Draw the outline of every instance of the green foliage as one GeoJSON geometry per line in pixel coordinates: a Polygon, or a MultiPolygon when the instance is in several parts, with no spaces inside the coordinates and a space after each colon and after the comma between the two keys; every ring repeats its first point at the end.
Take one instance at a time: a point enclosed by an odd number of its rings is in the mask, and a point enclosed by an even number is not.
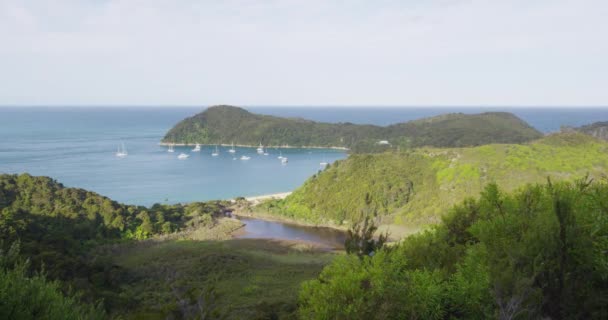
{"type": "Polygon", "coordinates": [[[106,306],[110,309],[125,302],[117,293],[121,291],[121,280],[124,275],[123,270],[92,253],[99,246],[139,239],[145,239],[152,236],[174,232],[199,230],[213,225],[214,216],[221,215],[226,204],[222,202],[194,203],[186,205],[163,205],[157,204],[149,208],[120,204],[100,195],[80,189],[66,188],[50,178],[23,175],[0,175],[0,250],[5,249],[1,244],[20,240],[22,255],[29,258],[32,270],[39,270],[44,267],[45,275],[52,279],[60,280],[63,288],[72,287],[84,293],[83,300],[94,301],[104,297],[106,306]]]}
{"type": "Polygon", "coordinates": [[[439,273],[415,270],[408,270],[405,260],[389,252],[381,251],[372,258],[368,257],[361,259],[354,255],[349,255],[337,258],[328,266],[324,269],[318,279],[310,281],[304,283],[300,294],[300,305],[299,314],[302,319],[436,319],[441,319],[444,315],[441,304],[444,289],[441,285],[439,273]]]}
{"type": "Polygon", "coordinates": [[[368,193],[382,223],[394,222],[422,227],[439,222],[448,208],[462,201],[468,196],[481,192],[484,185],[494,182],[507,191],[512,191],[528,183],[540,183],[548,176],[555,180],[570,180],[588,173],[593,177],[600,177],[608,171],[608,143],[577,133],[563,133],[549,136],[525,145],[497,144],[468,148],[436,149],[420,149],[406,152],[369,155],[352,155],[309,179],[286,199],[264,203],[257,209],[295,219],[319,223],[346,225],[358,220],[358,215],[365,207],[365,197],[368,193]]]}
{"type": "Polygon", "coordinates": [[[228,106],[216,106],[182,121],[175,125],[162,140],[167,143],[235,144],[255,146],[261,143],[267,146],[307,146],[351,148],[355,152],[379,152],[398,148],[405,149],[417,146],[451,147],[470,146],[492,143],[519,143],[541,137],[540,133],[512,114],[496,112],[472,115],[458,114],[451,114],[383,127],[370,125],[357,125],[350,123],[320,123],[302,119],[284,118],[250,113],[244,109],[228,106]],[[379,145],[378,140],[390,140],[391,145],[379,145]]]}
{"type": "Polygon", "coordinates": [[[30,257],[35,268],[39,268],[45,262],[50,277],[64,279],[87,276],[89,271],[84,253],[95,245],[122,239],[145,239],[155,234],[166,233],[198,227],[201,223],[210,224],[211,215],[223,212],[224,204],[219,202],[195,203],[184,205],[163,205],[157,204],[149,208],[138,206],[123,205],[95,193],[80,189],[68,188],[47,177],[34,177],[27,174],[15,175],[0,175],[0,239],[6,243],[21,240],[23,253],[30,257]]]}
{"type": "Polygon", "coordinates": [[[285,200],[267,202],[261,206],[265,210],[293,218],[317,222],[321,221],[348,225],[359,220],[360,213],[367,210],[368,206],[375,208],[378,215],[385,215],[407,204],[416,191],[417,180],[428,178],[421,173],[427,165],[427,158],[416,154],[383,154],[382,157],[371,155],[351,155],[347,160],[334,163],[331,167],[308,180],[285,200]],[[366,198],[371,202],[366,204],[366,198]]]}
{"type": "Polygon", "coordinates": [[[105,319],[106,315],[100,304],[96,307],[80,303],[76,297],[63,295],[60,283],[47,280],[43,273],[38,273],[28,276],[28,263],[18,256],[19,250],[18,243],[14,243],[6,253],[0,249],[0,318],[7,319],[105,319]]]}
{"type": "Polygon", "coordinates": [[[351,257],[337,260],[324,270],[318,280],[307,282],[303,287],[300,298],[302,318],[339,319],[352,317],[393,319],[406,318],[456,318],[479,319],[493,318],[508,319],[544,318],[561,319],[604,319],[608,314],[608,218],[608,181],[593,182],[586,178],[578,181],[529,185],[512,194],[504,193],[494,184],[487,185],[478,200],[468,200],[453,208],[433,230],[410,237],[390,250],[362,260],[351,257]],[[402,291],[397,294],[376,282],[384,284],[397,284],[402,291]],[[407,297],[415,293],[419,301],[413,304],[407,297]]]}
{"type": "Polygon", "coordinates": [[[388,239],[388,233],[380,234],[377,239],[373,237],[377,229],[377,228],[369,216],[366,216],[363,220],[354,224],[347,232],[345,242],[345,249],[348,254],[355,254],[360,257],[367,256],[372,256],[382,248],[388,239]]]}

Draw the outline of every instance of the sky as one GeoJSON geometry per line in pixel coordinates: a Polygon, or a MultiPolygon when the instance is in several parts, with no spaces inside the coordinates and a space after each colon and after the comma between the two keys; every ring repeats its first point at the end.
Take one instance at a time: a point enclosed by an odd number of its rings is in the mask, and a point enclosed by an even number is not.
{"type": "Polygon", "coordinates": [[[261,105],[470,106],[608,106],[608,0],[404,0],[398,1],[338,0],[224,1],[172,0],[0,0],[0,105],[200,105],[229,104],[246,106],[261,105]]]}

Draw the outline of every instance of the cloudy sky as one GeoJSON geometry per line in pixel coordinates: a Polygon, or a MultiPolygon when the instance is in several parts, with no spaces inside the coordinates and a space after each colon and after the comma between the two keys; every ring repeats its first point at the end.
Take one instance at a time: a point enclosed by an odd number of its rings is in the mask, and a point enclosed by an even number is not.
{"type": "Polygon", "coordinates": [[[174,0],[0,0],[0,105],[205,105],[222,103],[240,105],[527,105],[608,105],[608,0],[411,0],[392,1],[342,0],[224,1],[174,0]]]}

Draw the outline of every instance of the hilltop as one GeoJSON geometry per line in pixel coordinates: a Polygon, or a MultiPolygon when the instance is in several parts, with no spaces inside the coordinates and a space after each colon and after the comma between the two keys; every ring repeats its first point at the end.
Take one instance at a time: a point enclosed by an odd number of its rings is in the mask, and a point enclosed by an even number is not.
{"type": "Polygon", "coordinates": [[[480,191],[489,183],[496,183],[508,192],[528,183],[544,182],[549,177],[555,180],[564,180],[581,177],[588,174],[592,177],[599,177],[608,171],[608,143],[580,133],[571,132],[551,135],[526,144],[493,144],[469,148],[421,148],[405,152],[389,152],[378,154],[355,154],[344,160],[336,162],[318,174],[309,179],[284,200],[267,202],[257,209],[294,219],[323,224],[346,225],[358,219],[360,214],[374,214],[366,210],[366,198],[377,211],[378,218],[385,223],[398,223],[416,229],[431,224],[437,223],[449,207],[480,191]]]}
{"type": "Polygon", "coordinates": [[[356,152],[373,152],[391,149],[423,146],[448,147],[474,146],[492,143],[521,143],[541,137],[542,134],[511,113],[497,112],[470,114],[454,113],[387,126],[363,125],[348,123],[326,123],[296,118],[283,118],[274,116],[255,114],[241,108],[230,106],[216,106],[181,121],[168,131],[162,141],[164,143],[189,144],[231,144],[255,146],[261,143],[266,146],[323,147],[349,148],[356,152]],[[386,140],[391,144],[377,144],[381,140],[386,140]]]}

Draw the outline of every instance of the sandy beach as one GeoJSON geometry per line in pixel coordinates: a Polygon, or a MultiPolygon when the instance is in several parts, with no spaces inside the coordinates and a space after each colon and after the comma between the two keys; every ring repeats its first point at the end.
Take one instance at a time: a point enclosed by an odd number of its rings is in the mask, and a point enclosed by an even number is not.
{"type": "Polygon", "coordinates": [[[286,192],[282,193],[279,193],[264,195],[257,196],[245,197],[246,200],[251,203],[255,205],[260,203],[263,201],[271,199],[283,199],[290,195],[293,192],[286,192]]]}

